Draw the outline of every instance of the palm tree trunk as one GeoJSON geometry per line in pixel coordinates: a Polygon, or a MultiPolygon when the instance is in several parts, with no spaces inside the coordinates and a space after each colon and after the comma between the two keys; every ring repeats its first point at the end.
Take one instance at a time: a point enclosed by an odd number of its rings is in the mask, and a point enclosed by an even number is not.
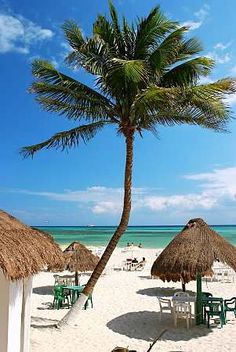
{"type": "Polygon", "coordinates": [[[120,222],[115,232],[107,246],[103,254],[93,272],[82,293],[77,301],[71,309],[59,323],[59,327],[67,324],[71,324],[76,325],[76,321],[78,321],[78,316],[79,312],[83,307],[89,296],[92,292],[107,263],[111,256],[119,240],[125,231],[128,225],[131,209],[132,178],[133,152],[134,130],[130,130],[125,134],[126,142],[126,162],[125,167],[124,188],[123,209],[120,222]]]}

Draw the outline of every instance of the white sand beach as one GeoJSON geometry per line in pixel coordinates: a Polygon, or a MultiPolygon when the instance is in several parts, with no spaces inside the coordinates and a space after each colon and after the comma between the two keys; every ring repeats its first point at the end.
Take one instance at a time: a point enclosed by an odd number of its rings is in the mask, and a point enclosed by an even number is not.
{"type": "MultiPolygon", "coordinates": [[[[93,297],[94,307],[81,311],[79,327],[66,327],[62,330],[53,329],[47,326],[61,319],[68,310],[67,308],[58,310],[49,308],[53,300],[52,287],[54,283],[53,273],[44,272],[34,277],[32,303],[31,352],[51,352],[55,351],[66,352],[110,352],[116,346],[128,347],[139,352],[145,352],[153,340],[159,335],[162,330],[168,329],[153,348],[152,352],[182,351],[189,352],[198,352],[203,350],[209,352],[232,352],[236,350],[236,320],[231,312],[226,317],[231,320],[221,329],[219,325],[212,324],[210,329],[203,325],[199,326],[192,325],[188,331],[186,327],[186,320],[179,321],[176,329],[169,313],[164,314],[161,323],[159,319],[159,306],[156,296],[171,297],[175,291],[181,290],[181,283],[164,283],[160,280],[152,279],[150,275],[150,270],[157,254],[162,250],[150,249],[141,249],[134,251],[133,256],[139,259],[146,258],[147,263],[143,271],[118,271],[110,269],[121,264],[123,260],[130,256],[129,252],[123,252],[119,247],[113,254],[109,262],[107,271],[99,280],[94,290],[93,297]]],[[[207,291],[218,297],[229,298],[235,296],[236,283],[203,282],[203,291],[207,291]]],[[[187,291],[196,292],[196,283],[192,282],[186,285],[187,291]]],[[[85,275],[82,283],[87,280],[85,275]]]]}

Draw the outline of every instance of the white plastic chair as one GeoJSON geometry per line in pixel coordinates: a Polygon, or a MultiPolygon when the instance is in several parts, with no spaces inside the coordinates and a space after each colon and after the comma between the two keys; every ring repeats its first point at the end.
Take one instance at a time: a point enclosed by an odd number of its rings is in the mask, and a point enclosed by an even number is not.
{"type": "Polygon", "coordinates": [[[217,281],[221,281],[222,279],[222,273],[223,275],[222,267],[216,267],[218,268],[213,268],[213,274],[214,272],[213,276],[213,280],[217,281]]]}
{"type": "Polygon", "coordinates": [[[58,274],[54,274],[53,276],[55,281],[54,284],[54,285],[58,284],[59,275],[58,274]]]}
{"type": "MultiPolygon", "coordinates": [[[[66,278],[64,281],[67,286],[74,286],[75,284],[75,278],[66,278]]],[[[80,285],[80,281],[78,279],[78,285],[80,285]]]]}
{"type": "Polygon", "coordinates": [[[222,273],[221,280],[222,283],[229,283],[234,282],[234,277],[233,272],[231,268],[224,268],[226,269],[222,269],[222,273]]]}
{"type": "Polygon", "coordinates": [[[169,311],[172,315],[173,311],[173,308],[171,304],[171,300],[165,298],[157,297],[158,299],[160,310],[160,318],[159,318],[161,322],[162,316],[162,312],[169,311]]]}
{"type": "Polygon", "coordinates": [[[192,321],[192,317],[191,306],[189,302],[175,302],[174,300],[173,304],[173,308],[174,324],[176,328],[177,326],[177,322],[178,318],[182,318],[186,319],[187,329],[189,329],[189,325],[190,325],[192,321]]]}

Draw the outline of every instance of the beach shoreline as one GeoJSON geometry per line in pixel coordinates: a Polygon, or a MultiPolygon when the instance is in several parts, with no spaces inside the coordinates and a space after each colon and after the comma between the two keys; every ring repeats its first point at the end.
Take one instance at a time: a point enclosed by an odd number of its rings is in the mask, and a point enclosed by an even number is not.
{"type": "MultiPolygon", "coordinates": [[[[104,247],[108,244],[113,235],[116,228],[115,226],[96,226],[92,227],[70,226],[66,227],[62,226],[56,227],[39,227],[39,229],[43,230],[50,234],[58,244],[62,244],[64,246],[74,241],[78,241],[86,246],[104,247]]],[[[117,245],[117,248],[121,248],[132,242],[137,245],[141,243],[144,248],[165,248],[175,236],[178,233],[182,230],[184,226],[170,226],[136,226],[128,227],[127,229],[120,239],[117,245]]],[[[234,245],[236,245],[236,225],[223,225],[221,226],[212,226],[212,228],[227,240],[234,245]]]]}

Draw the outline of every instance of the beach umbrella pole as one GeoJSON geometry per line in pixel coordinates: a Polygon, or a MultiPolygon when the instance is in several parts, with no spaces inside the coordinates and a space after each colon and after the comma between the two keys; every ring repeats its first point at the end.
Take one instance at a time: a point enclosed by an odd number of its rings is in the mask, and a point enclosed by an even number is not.
{"type": "Polygon", "coordinates": [[[78,272],[79,271],[75,271],[75,286],[78,286],[79,285],[78,272]]]}
{"type": "Polygon", "coordinates": [[[197,279],[196,277],[197,283],[197,291],[196,308],[196,325],[201,325],[199,324],[203,323],[203,313],[202,308],[203,310],[202,303],[202,279],[200,274],[197,274],[197,279]]]}

